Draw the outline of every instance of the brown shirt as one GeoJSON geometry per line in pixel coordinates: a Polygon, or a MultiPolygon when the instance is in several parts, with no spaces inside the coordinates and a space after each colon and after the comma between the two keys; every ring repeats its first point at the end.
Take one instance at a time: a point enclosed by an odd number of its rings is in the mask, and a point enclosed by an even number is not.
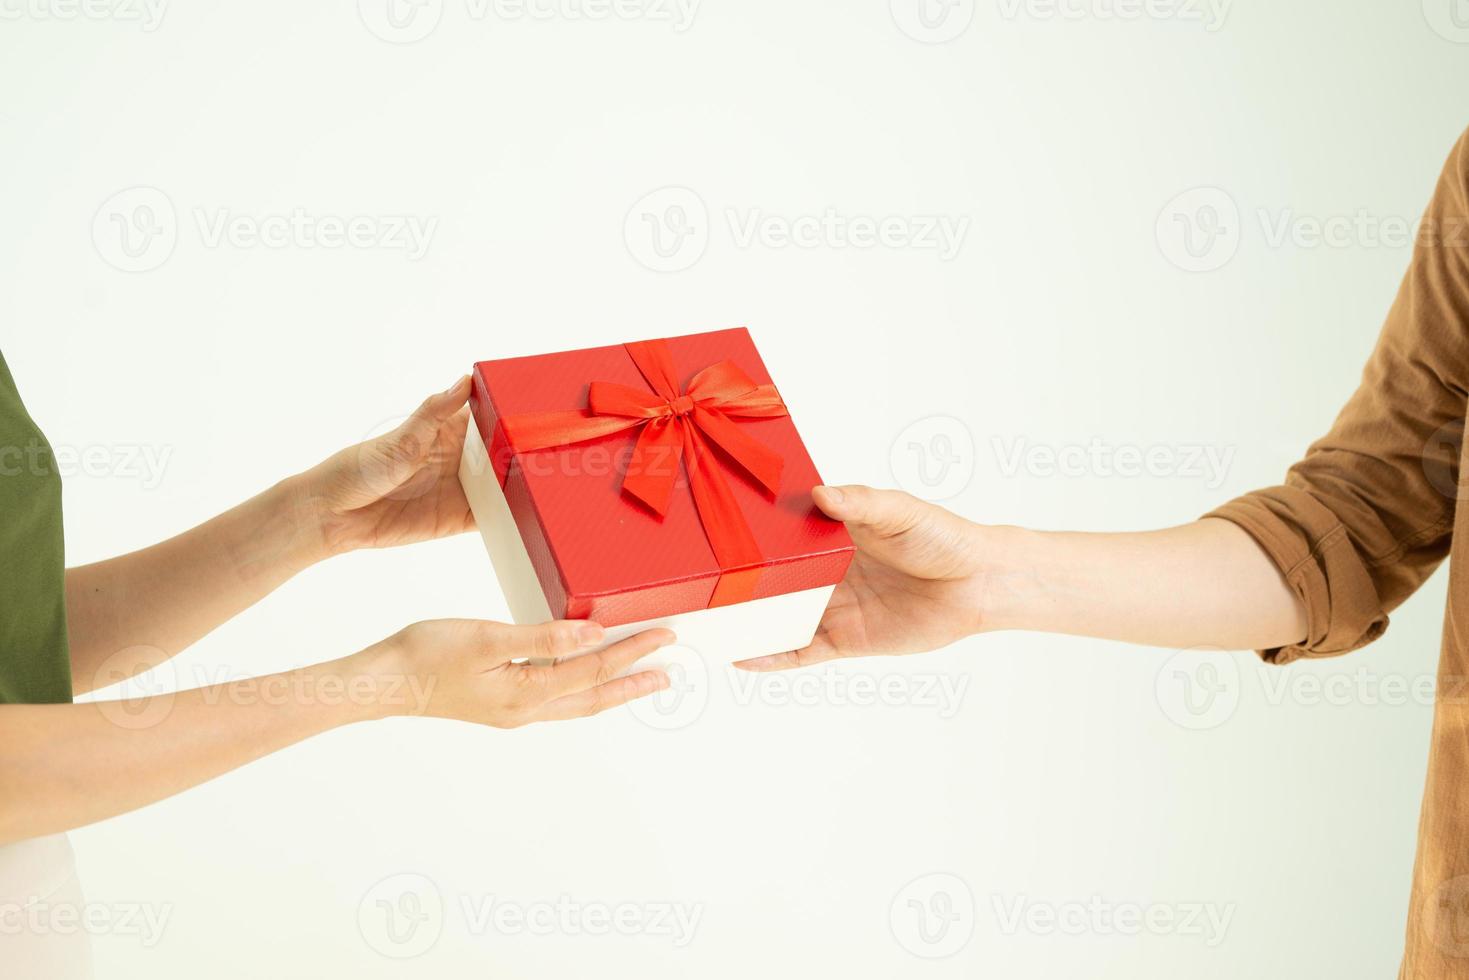
{"type": "MultiPolygon", "coordinates": [[[[1271,663],[1343,654],[1371,642],[1385,631],[1389,613],[1417,589],[1450,552],[1456,538],[1469,548],[1469,509],[1456,506],[1469,492],[1469,474],[1464,473],[1464,425],[1469,403],[1469,136],[1466,132],[1452,152],[1423,221],[1410,266],[1360,385],[1331,428],[1287,474],[1285,485],[1243,496],[1209,515],[1236,522],[1259,542],[1306,605],[1309,633],[1299,645],[1260,652],[1271,663]]],[[[1469,560],[1451,564],[1432,738],[1401,977],[1405,980],[1469,975],[1469,709],[1462,680],[1469,677],[1469,560]]]]}

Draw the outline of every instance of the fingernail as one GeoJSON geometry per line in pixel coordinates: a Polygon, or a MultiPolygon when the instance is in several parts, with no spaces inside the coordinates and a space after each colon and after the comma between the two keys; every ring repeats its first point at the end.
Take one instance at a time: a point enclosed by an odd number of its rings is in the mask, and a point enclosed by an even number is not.
{"type": "Polygon", "coordinates": [[[823,486],[823,488],[833,503],[839,504],[843,502],[844,498],[844,494],[839,488],[828,486],[823,486]]]}
{"type": "Polygon", "coordinates": [[[580,648],[586,648],[595,646],[602,642],[605,632],[603,627],[596,623],[588,621],[583,623],[577,628],[575,636],[580,648]]]}
{"type": "Polygon", "coordinates": [[[466,376],[460,375],[450,386],[444,390],[443,394],[446,395],[453,393],[463,382],[466,376]]]}

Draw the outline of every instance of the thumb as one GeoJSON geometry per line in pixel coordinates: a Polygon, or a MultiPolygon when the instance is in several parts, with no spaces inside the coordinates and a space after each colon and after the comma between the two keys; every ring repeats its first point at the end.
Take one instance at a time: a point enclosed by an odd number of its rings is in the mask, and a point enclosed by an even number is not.
{"type": "Polygon", "coordinates": [[[884,538],[897,536],[919,524],[924,516],[924,503],[902,491],[880,490],[860,485],[820,486],[813,489],[813,498],[822,511],[832,518],[845,522],[852,534],[870,538],[884,538]]]}
{"type": "Polygon", "coordinates": [[[814,487],[813,496],[820,509],[830,517],[844,522],[858,549],[865,554],[906,574],[925,579],[940,579],[954,576],[971,560],[973,543],[967,522],[948,511],[901,491],[881,490],[859,485],[814,487]]]}

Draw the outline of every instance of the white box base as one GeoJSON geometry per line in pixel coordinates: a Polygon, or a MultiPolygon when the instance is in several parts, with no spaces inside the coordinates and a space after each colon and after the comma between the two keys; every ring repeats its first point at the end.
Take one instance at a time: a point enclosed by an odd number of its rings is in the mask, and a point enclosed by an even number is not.
{"type": "MultiPolygon", "coordinates": [[[[835,586],[818,588],[607,628],[608,644],[651,628],[668,628],[678,636],[678,646],[666,648],[639,662],[638,667],[667,666],[680,660],[681,650],[691,650],[712,662],[724,663],[798,649],[811,643],[835,586]]],[[[473,417],[469,420],[459,476],[515,624],[538,624],[553,618],[473,417]]]]}

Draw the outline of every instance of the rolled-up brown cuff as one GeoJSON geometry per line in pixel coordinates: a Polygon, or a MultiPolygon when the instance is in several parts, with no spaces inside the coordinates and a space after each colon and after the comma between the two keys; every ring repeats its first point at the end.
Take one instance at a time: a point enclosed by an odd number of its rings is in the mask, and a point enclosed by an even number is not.
{"type": "Polygon", "coordinates": [[[1296,487],[1280,486],[1257,491],[1238,498],[1204,516],[1231,521],[1247,532],[1274,562],[1289,585],[1303,601],[1307,615],[1307,637],[1302,643],[1258,652],[1265,661],[1283,665],[1297,659],[1345,654],[1372,642],[1384,632],[1389,622],[1366,566],[1339,517],[1309,493],[1296,487]]]}

